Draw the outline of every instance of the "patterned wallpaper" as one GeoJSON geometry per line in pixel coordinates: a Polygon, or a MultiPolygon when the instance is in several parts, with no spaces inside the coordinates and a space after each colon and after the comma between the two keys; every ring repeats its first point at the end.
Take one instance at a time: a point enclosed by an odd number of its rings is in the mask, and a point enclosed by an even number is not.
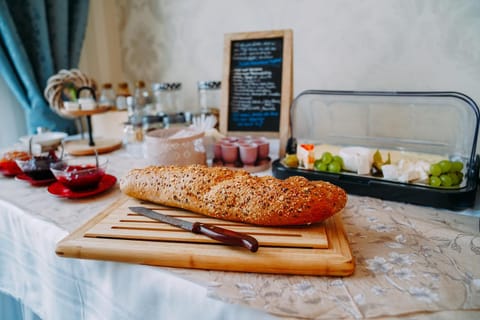
{"type": "Polygon", "coordinates": [[[220,79],[223,65],[223,34],[233,32],[284,29],[292,29],[294,33],[294,96],[307,89],[380,90],[452,90],[464,92],[480,103],[480,0],[366,0],[362,1],[348,0],[204,0],[200,1],[190,0],[175,1],[167,0],[117,0],[120,18],[121,52],[124,71],[128,80],[143,79],[147,81],[182,81],[185,103],[196,103],[196,81],[220,79]]]}

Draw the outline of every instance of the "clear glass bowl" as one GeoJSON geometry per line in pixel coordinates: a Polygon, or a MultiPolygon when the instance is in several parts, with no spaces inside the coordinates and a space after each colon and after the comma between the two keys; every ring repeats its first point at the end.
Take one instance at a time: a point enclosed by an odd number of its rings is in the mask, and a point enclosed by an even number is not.
{"type": "Polygon", "coordinates": [[[29,159],[24,160],[20,159],[15,160],[17,165],[21,170],[25,174],[34,180],[43,180],[54,179],[54,175],[50,170],[50,165],[60,161],[57,157],[53,151],[45,154],[33,156],[29,159]]]}
{"type": "Polygon", "coordinates": [[[86,158],[71,158],[50,164],[50,170],[58,181],[70,189],[75,190],[95,189],[106,173],[108,162],[107,158],[98,157],[98,167],[94,159],[86,158]]]}

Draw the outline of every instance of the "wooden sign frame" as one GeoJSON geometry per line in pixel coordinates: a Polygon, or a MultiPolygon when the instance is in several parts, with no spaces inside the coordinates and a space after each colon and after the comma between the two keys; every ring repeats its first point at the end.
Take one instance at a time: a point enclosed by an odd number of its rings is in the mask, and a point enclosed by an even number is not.
{"type": "MultiPolygon", "coordinates": [[[[264,136],[268,138],[279,138],[279,157],[283,157],[290,132],[289,120],[290,106],[292,102],[293,86],[293,31],[289,30],[282,30],[236,33],[226,34],[224,38],[224,60],[222,86],[222,97],[220,109],[220,133],[227,135],[239,135],[264,136]],[[270,130],[270,128],[263,127],[240,130],[237,128],[232,128],[230,124],[231,117],[242,113],[239,111],[232,113],[231,99],[235,96],[232,92],[232,79],[235,69],[232,65],[232,49],[235,44],[257,42],[258,47],[265,43],[270,43],[273,41],[282,41],[281,64],[280,106],[275,107],[275,118],[269,117],[270,124],[274,121],[274,127],[278,126],[278,130],[270,130]]],[[[257,60],[256,68],[264,60],[257,60]]],[[[265,119],[260,119],[263,125],[265,119]]],[[[250,99],[258,99],[254,97],[250,96],[250,99]]],[[[261,104],[261,100],[256,102],[261,104]]]]}

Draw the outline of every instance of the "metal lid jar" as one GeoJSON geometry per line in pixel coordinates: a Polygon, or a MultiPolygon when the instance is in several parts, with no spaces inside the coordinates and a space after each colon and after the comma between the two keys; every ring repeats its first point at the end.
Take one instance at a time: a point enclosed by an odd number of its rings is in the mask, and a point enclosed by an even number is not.
{"type": "Polygon", "coordinates": [[[209,113],[218,114],[220,103],[221,85],[221,81],[198,81],[198,103],[201,113],[209,113]]]}
{"type": "Polygon", "coordinates": [[[155,109],[158,115],[164,115],[175,114],[181,112],[181,92],[182,84],[179,82],[163,82],[152,84],[153,98],[155,109]]]}

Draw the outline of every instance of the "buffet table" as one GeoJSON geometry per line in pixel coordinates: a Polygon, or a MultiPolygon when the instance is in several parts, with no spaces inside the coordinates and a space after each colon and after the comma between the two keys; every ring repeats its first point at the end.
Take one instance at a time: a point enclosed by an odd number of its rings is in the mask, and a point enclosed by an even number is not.
{"type": "MultiPolygon", "coordinates": [[[[347,319],[413,317],[417,319],[478,319],[480,315],[480,212],[474,209],[455,213],[450,211],[391,202],[366,197],[350,196],[346,208],[341,214],[356,263],[355,273],[349,277],[325,277],[246,273],[168,268],[104,261],[63,258],[55,255],[55,246],[59,241],[117,200],[121,195],[118,186],[91,198],[73,200],[57,198],[47,192],[46,187],[33,187],[24,181],[0,177],[0,293],[0,318],[5,319],[15,316],[26,318],[57,319],[260,319],[280,318],[347,319]]],[[[110,162],[107,172],[120,178],[128,169],[145,165],[145,161],[122,149],[107,155],[110,162]]]]}

